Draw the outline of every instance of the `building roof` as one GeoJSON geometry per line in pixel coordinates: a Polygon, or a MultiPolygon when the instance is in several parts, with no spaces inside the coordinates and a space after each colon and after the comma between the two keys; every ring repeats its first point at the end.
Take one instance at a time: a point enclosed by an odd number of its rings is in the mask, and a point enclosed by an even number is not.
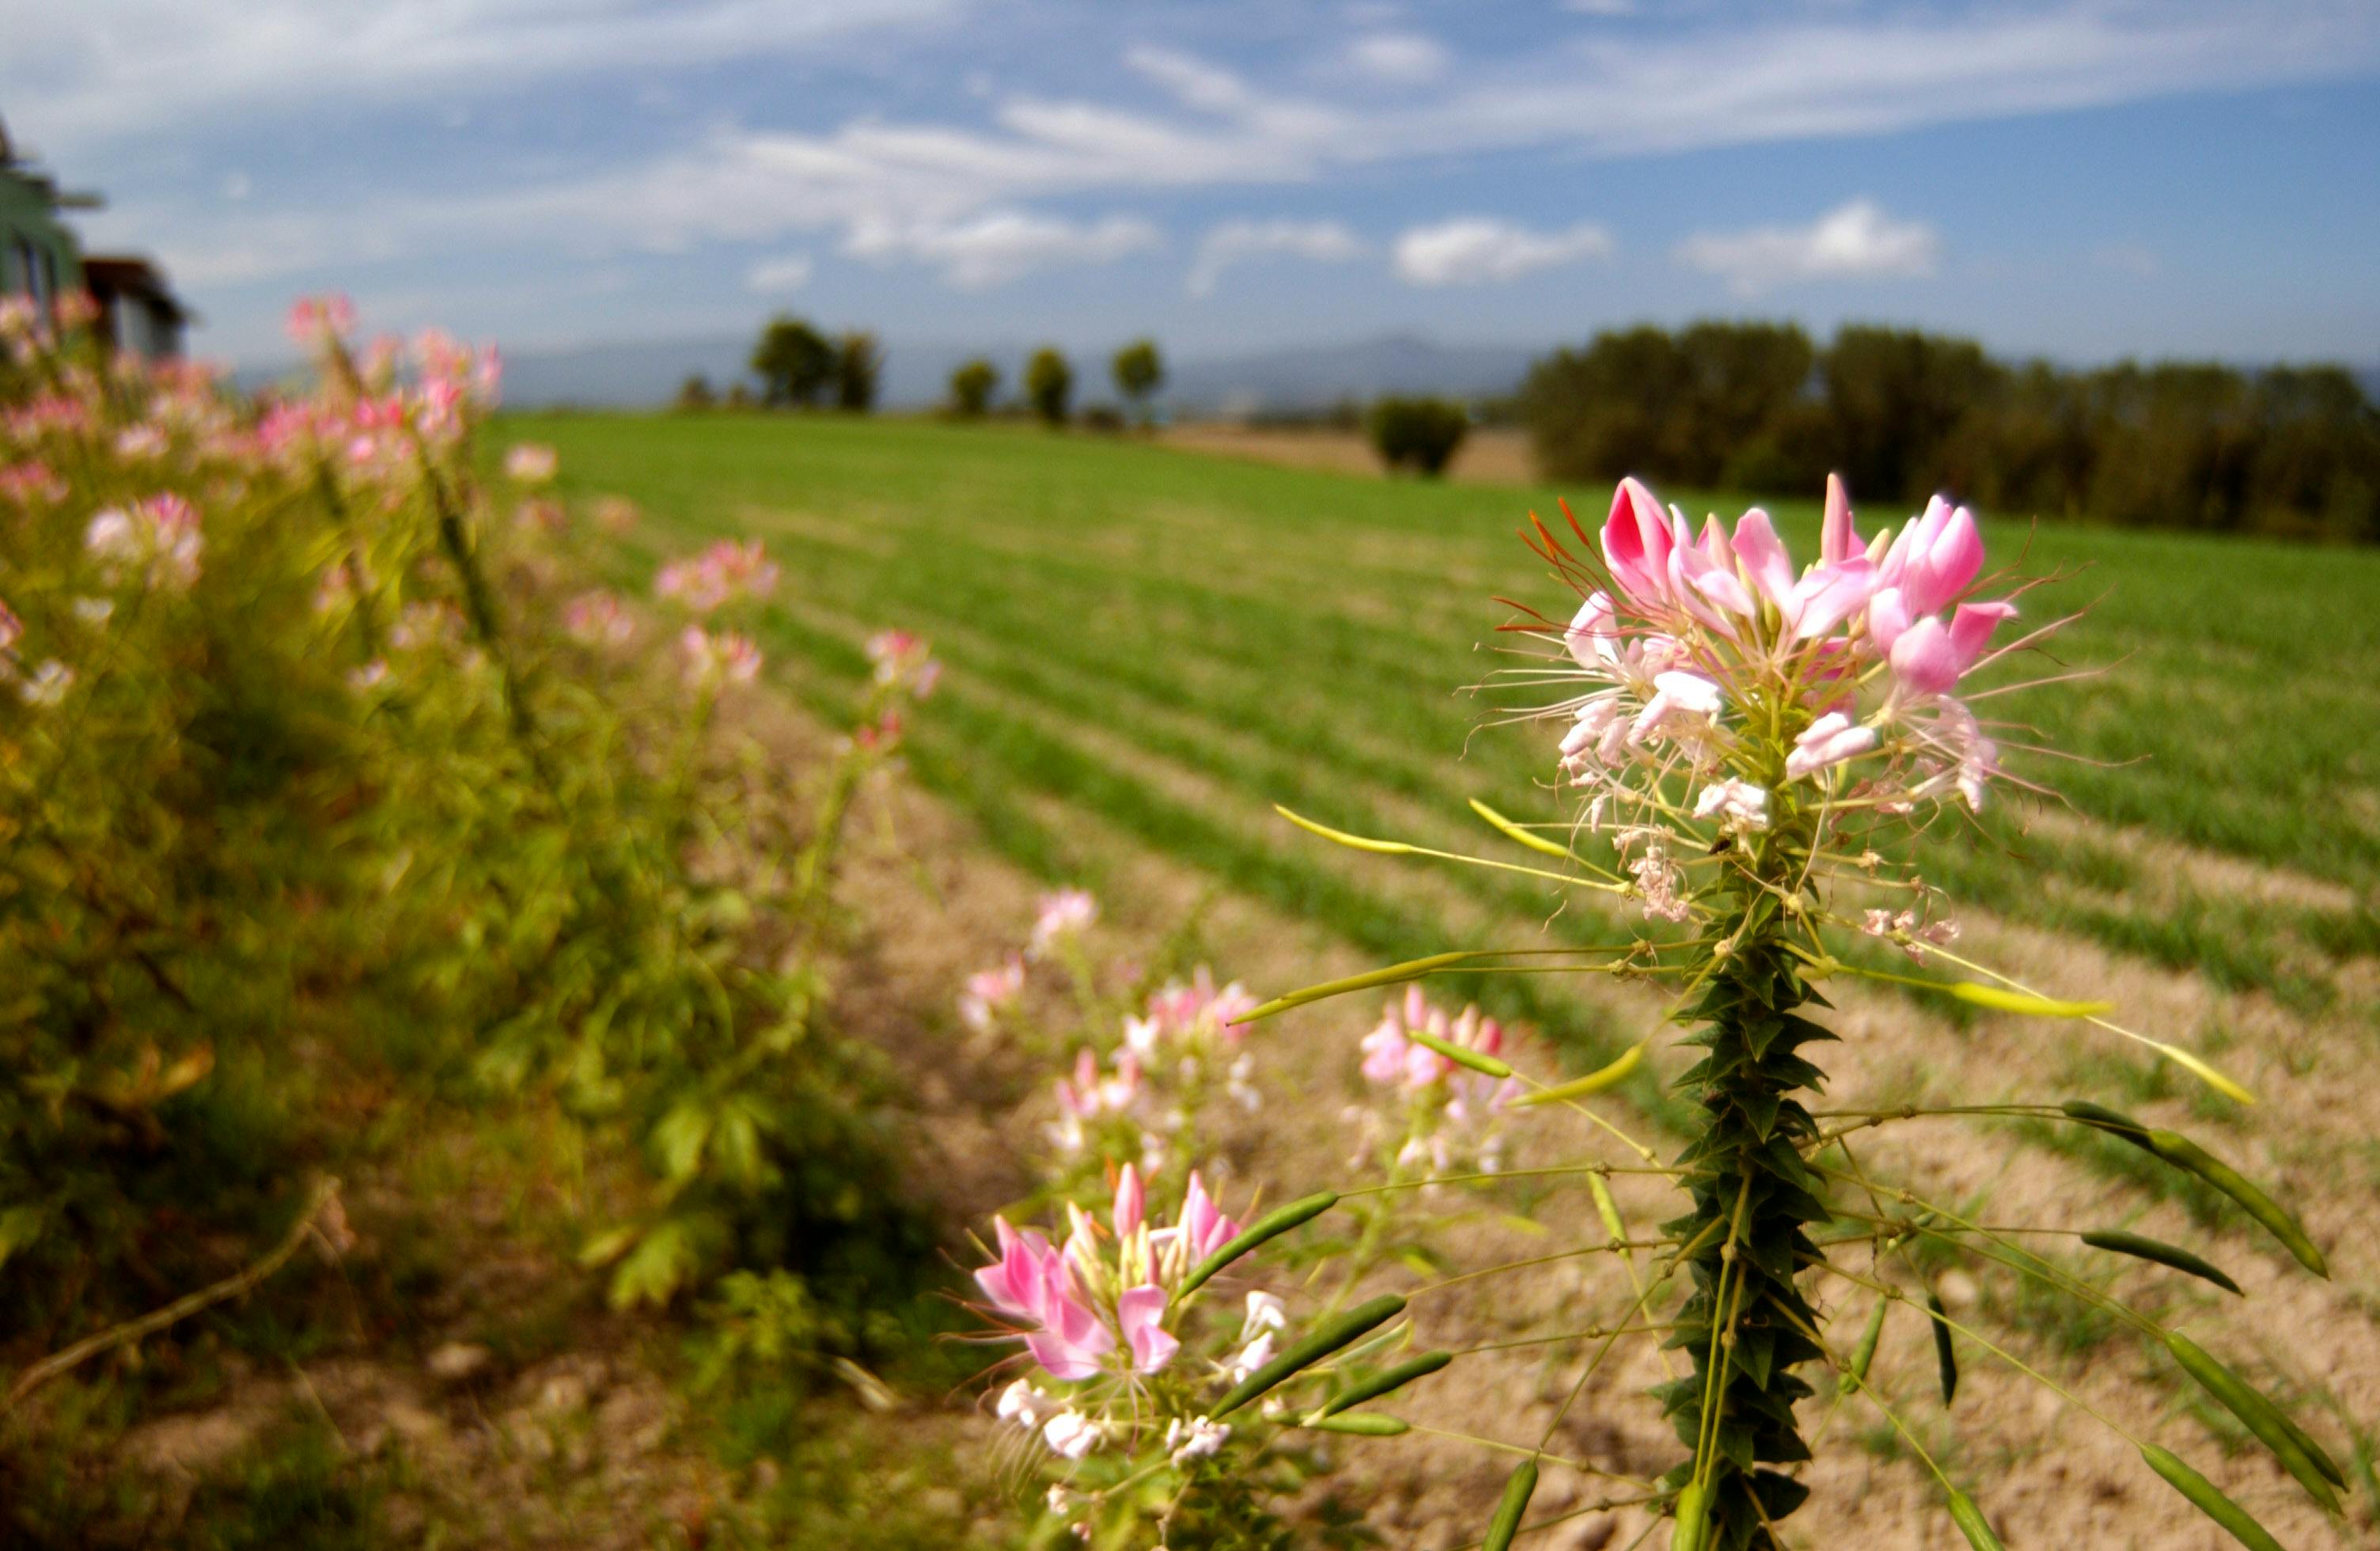
{"type": "Polygon", "coordinates": [[[91,255],[81,261],[86,286],[96,298],[105,299],[121,297],[134,297],[177,321],[187,321],[192,316],[188,309],[171,291],[162,273],[147,258],[125,255],[103,256],[91,255]]]}

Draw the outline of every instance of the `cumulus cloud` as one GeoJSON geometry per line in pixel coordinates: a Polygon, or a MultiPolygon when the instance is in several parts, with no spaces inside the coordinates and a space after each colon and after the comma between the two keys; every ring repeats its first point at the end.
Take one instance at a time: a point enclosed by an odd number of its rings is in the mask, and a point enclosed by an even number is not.
{"type": "Polygon", "coordinates": [[[753,265],[746,273],[747,289],[762,294],[788,293],[798,290],[807,285],[813,273],[813,261],[808,255],[796,253],[762,261],[753,265]]]}
{"type": "Polygon", "coordinates": [[[1368,34],[1356,40],[1348,49],[1348,63],[1358,72],[1380,80],[1402,84],[1419,84],[1437,79],[1445,73],[1451,60],[1448,50],[1433,38],[1421,33],[1390,31],[1368,34]]]}
{"type": "Polygon", "coordinates": [[[1343,224],[1331,221],[1232,220],[1211,228],[1201,240],[1187,279],[1187,289],[1193,297],[1211,296],[1223,271],[1240,261],[1269,256],[1293,257],[1318,262],[1342,262],[1359,257],[1366,249],[1362,241],[1343,224]]]}
{"type": "Polygon", "coordinates": [[[1407,283],[1427,287],[1508,282],[1535,272],[1591,258],[1608,258],[1615,248],[1612,239],[1604,228],[1585,222],[1560,232],[1539,233],[1494,218],[1466,217],[1409,229],[1397,237],[1393,254],[1394,271],[1407,283]]]}
{"type": "Polygon", "coordinates": [[[1784,285],[1813,280],[1921,277],[1934,273],[1940,256],[1940,239],[1933,228],[1920,222],[1896,222],[1870,200],[1854,200],[1823,215],[1807,226],[1767,225],[1732,233],[1702,233],[1690,237],[1678,248],[1677,258],[1687,266],[1722,278],[1736,296],[1750,297],[1784,285]]]}
{"type": "Polygon", "coordinates": [[[862,259],[909,258],[939,268],[948,283],[962,289],[988,289],[1050,269],[1111,262],[1130,254],[1163,246],[1158,228],[1143,219],[1116,215],[1094,223],[1079,224],[1019,210],[999,210],[958,223],[864,221],[854,225],[845,250],[862,259]]]}

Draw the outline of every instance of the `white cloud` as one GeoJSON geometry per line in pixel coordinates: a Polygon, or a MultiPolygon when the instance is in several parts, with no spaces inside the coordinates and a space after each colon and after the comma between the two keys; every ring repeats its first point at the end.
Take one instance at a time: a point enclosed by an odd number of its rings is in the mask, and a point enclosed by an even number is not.
{"type": "Polygon", "coordinates": [[[1634,15],[1638,9],[1633,0],[1562,0],[1561,8],[1571,13],[1598,18],[1621,18],[1634,15]]]}
{"type": "Polygon", "coordinates": [[[746,273],[747,289],[762,294],[788,293],[801,289],[811,278],[814,269],[813,260],[807,254],[795,253],[763,261],[753,265],[746,273]]]}
{"type": "Polygon", "coordinates": [[[1094,224],[1077,224],[1021,211],[1002,209],[960,223],[926,222],[905,224],[864,221],[855,225],[845,249],[862,258],[909,258],[939,267],[949,284],[963,289],[989,289],[1048,269],[1111,262],[1135,252],[1162,247],[1162,236],[1148,221],[1114,215],[1094,224]]]}
{"type": "Polygon", "coordinates": [[[1614,246],[1609,234],[1600,226],[1584,223],[1560,232],[1540,233],[1492,218],[1466,217],[1405,230],[1395,242],[1393,259],[1396,273],[1409,284],[1426,286],[1461,285],[1511,281],[1538,271],[1587,259],[1609,257],[1614,246]]]}
{"type": "Polygon", "coordinates": [[[1195,297],[1211,296],[1222,273],[1232,264],[1265,256],[1288,256],[1318,262],[1340,262],[1357,258],[1365,251],[1365,243],[1344,225],[1334,221],[1300,221],[1277,219],[1266,221],[1232,220],[1211,228],[1202,239],[1187,279],[1188,293],[1195,297]]]}
{"type": "Polygon", "coordinates": [[[1813,280],[1920,277],[1933,274],[1940,257],[1940,239],[1933,228],[1920,222],[1895,222],[1873,201],[1856,199],[1823,215],[1807,227],[1768,225],[1733,233],[1704,233],[1689,237],[1676,250],[1679,261],[1691,268],[1723,278],[1736,296],[1751,297],[1782,285],[1813,280]]]}
{"type": "MultiPolygon", "coordinates": [[[[929,263],[968,285],[1157,245],[1157,233],[1127,213],[1167,191],[1390,179],[1402,166],[1482,152],[1610,157],[1720,145],[1860,135],[2366,73],[2380,62],[2380,12],[2362,0],[1993,0],[1872,16],[1826,5],[1648,18],[1645,26],[1574,27],[1557,42],[1489,54],[1472,42],[1444,77],[1387,93],[1342,67],[1347,37],[1404,30],[1386,11],[1303,41],[1284,29],[1245,75],[1181,48],[1126,47],[1138,25],[1086,6],[1057,24],[1079,45],[1049,50],[1050,9],[1026,6],[1013,50],[1000,16],[966,17],[978,0],[381,0],[360,14],[307,0],[108,0],[107,5],[0,0],[0,97],[14,127],[82,182],[121,185],[162,154],[202,156],[206,123],[237,123],[243,148],[269,131],[300,144],[324,103],[406,105],[428,127],[447,108],[467,124],[441,151],[363,167],[343,197],[252,163],[257,192],[234,208],[202,177],[189,198],[127,200],[91,223],[113,244],[155,249],[179,280],[259,286],[362,282],[359,264],[414,265],[424,253],[599,263],[636,251],[690,251],[714,240],[783,248],[838,242],[929,263]],[[755,60],[829,77],[854,36],[881,63],[932,21],[982,54],[949,69],[943,106],[808,117],[800,93],[756,126],[731,118],[589,142],[584,160],[518,154],[499,108],[503,94],[567,80],[612,91],[615,76],[755,60]],[[1019,214],[1055,198],[1128,212],[1087,225],[1019,214]],[[980,69],[980,101],[959,85],[980,69]]],[[[1189,20],[1168,35],[1231,37],[1230,23],[1189,20]]]]}
{"type": "Polygon", "coordinates": [[[1128,67],[1165,89],[1185,106],[1213,114],[1232,114],[1246,108],[1253,96],[1239,77],[1183,51],[1138,44],[1126,50],[1123,59],[1128,67]]]}
{"type": "Polygon", "coordinates": [[[1418,84],[1435,80],[1445,73],[1452,58],[1446,48],[1433,38],[1415,32],[1378,32],[1357,39],[1348,49],[1348,61],[1358,72],[1381,80],[1402,84],[1418,84]]]}

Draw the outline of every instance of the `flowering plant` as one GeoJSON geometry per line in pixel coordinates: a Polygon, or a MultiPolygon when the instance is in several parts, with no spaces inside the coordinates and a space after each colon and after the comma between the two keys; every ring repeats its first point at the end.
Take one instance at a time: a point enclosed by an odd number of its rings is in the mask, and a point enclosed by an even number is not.
{"type": "MultiPolygon", "coordinates": [[[[1985,678],[2064,622],[2009,632],[2030,582],[1989,576],[1973,514],[1939,498],[1902,527],[1862,539],[1842,485],[1828,481],[1818,561],[1797,570],[1763,511],[1696,527],[1631,479],[1619,486],[1599,536],[1570,522],[1583,553],[1537,523],[1532,546],[1582,600],[1566,620],[1528,612],[1512,626],[1527,660],[1500,680],[1530,695],[1516,715],[1561,726],[1554,767],[1577,806],[1556,821],[1518,822],[1475,803],[1495,830],[1555,865],[1451,857],[1523,872],[1604,899],[1642,924],[1620,941],[1576,948],[1458,951],[1279,997],[1249,1015],[1252,1021],[1339,994],[1460,970],[1565,967],[1667,985],[1696,1060],[1672,1080],[1690,1104],[1687,1146],[1670,1162],[1586,1101],[1625,1079],[1645,1054],[1642,1040],[1597,1072],[1550,1084],[1519,1070],[1473,1024],[1436,1019],[1413,997],[1366,1043],[1378,1080],[1444,1082],[1440,1060],[1483,1083],[1482,1104],[1560,1106],[1584,1116],[1623,1152],[1533,1174],[1579,1173],[1592,1188],[1609,1239],[1582,1250],[1626,1254],[1636,1297],[1611,1331],[1649,1333],[1686,1357],[1690,1370],[1654,1391],[1685,1453],[1658,1478],[1613,1477],[1631,1502],[1673,1517],[1677,1551],[1769,1549],[1810,1491],[1800,1472],[1812,1454],[1796,1405],[1815,1396],[1812,1370],[1832,1368],[1837,1396],[1876,1405],[1939,1480],[1955,1526],[1978,1551],[2000,1545],[1985,1515],[1866,1379],[1888,1309],[1920,1302],[1950,1402],[1961,1345],[2028,1368],[1931,1293],[1932,1270],[1949,1256],[2000,1266],[2102,1310],[2154,1339],[2325,1507],[2343,1481],[2326,1451],[2277,1404],[2180,1334],[1992,1228],[1869,1179],[1850,1149],[1855,1133],[1947,1114],[2022,1116],[2114,1134],[2226,1194],[2317,1276],[2328,1274],[2321,1253],[2278,1203],[2193,1143],[2088,1102],[1873,1109],[1810,1107],[1826,1076],[1813,1058],[1833,1035],[1812,1016],[1829,976],[1862,975],[2019,1015],[2078,1021],[2136,1041],[2238,1100],[2247,1093],[2195,1054],[2113,1023],[2111,1003],[2058,1000],[1958,955],[1940,896],[1890,857],[1937,818],[1982,809],[1998,786],[2028,787],[2003,761],[2021,735],[1985,709],[2024,685],[1985,678]],[[1650,1238],[1628,1231],[1602,1179],[1621,1169],[1670,1181],[1686,1209],[1650,1238]],[[1954,981],[1877,970],[1845,955],[1864,935],[1978,977],[1954,981]],[[1845,1290],[1872,1307],[1855,1344],[1833,1338],[1834,1298],[1845,1290]],[[1648,1276],[1636,1276],[1637,1248],[1654,1250],[1648,1276]]],[[[2134,1437],[2149,1467],[2247,1545],[2275,1544],[2244,1510],[2168,1450],[2134,1437]]],[[[2232,1285],[2190,1251],[2122,1232],[2092,1231],[2084,1243],[2232,1285]]],[[[1512,1475],[1483,1544],[1501,1551],[1524,1525],[1546,1438],[1512,1475]]],[[[1371,853],[1448,855],[1343,832],[1293,815],[1308,830],[1371,853]]],[[[1572,1401],[1612,1348],[1608,1339],[1578,1378],[1572,1401]]]]}
{"type": "Polygon", "coordinates": [[[1261,1107],[1255,1059],[1237,1023],[1257,1002],[1240,982],[1219,985],[1208,965],[1160,979],[1153,973],[1102,974],[1087,951],[1086,934],[1098,918],[1098,901],[1082,888],[1063,888],[1041,897],[1026,944],[996,965],[969,975],[955,1003],[960,1023],[980,1040],[1008,1040],[1036,1056],[1073,1057],[1051,1084],[1056,1113],[1044,1130],[1053,1153],[1052,1187],[1060,1196],[1085,1199],[1104,1193],[1113,1166],[1129,1161],[1152,1183],[1175,1190],[1213,1145],[1209,1114],[1220,1101],[1245,1114],[1261,1107]],[[1026,993],[1050,980],[1054,969],[1072,1009],[1026,993]]]}
{"type": "Polygon", "coordinates": [[[1135,1165],[1118,1169],[1105,1221],[1069,1202],[1063,1242],[997,1218],[995,1258],[973,1273],[997,1341],[1021,1340],[1029,1372],[1000,1387],[993,1409],[1001,1421],[1031,1436],[1048,1522],[1095,1546],[1137,1545],[1150,1534],[1168,1546],[1285,1546],[1290,1542],[1269,1503],[1330,1467],[1308,1442],[1317,1433],[1380,1432],[1375,1419],[1343,1420],[1336,1412],[1365,1396],[1352,1382],[1378,1376],[1377,1359],[1403,1339],[1401,1298],[1379,1299],[1343,1313],[1329,1307],[1293,1341],[1284,1300],[1266,1289],[1248,1290],[1235,1304],[1202,1289],[1257,1248],[1322,1212],[1329,1198],[1308,1198],[1244,1226],[1224,1214],[1192,1170],[1170,1222],[1160,1225],[1135,1165]]]}
{"type": "Polygon", "coordinates": [[[766,666],[747,629],[777,571],[757,543],[722,545],[692,563],[697,598],[675,647],[616,594],[575,590],[577,534],[556,453],[527,443],[482,464],[476,442],[500,378],[496,357],[436,333],[352,345],[353,309],[335,298],[299,304],[290,325],[315,359],[310,384],[249,403],[196,367],[115,356],[87,332],[88,307],[0,305],[0,1246],[7,1329],[57,1329],[83,1277],[39,1271],[108,1258],[176,1182],[272,1177],[262,1152],[303,1087],[288,1055],[303,1040],[421,1072],[470,1072],[485,1091],[557,1104],[589,1135],[648,1164],[647,1197],[588,1248],[620,1302],[660,1301],[721,1268],[870,1233],[897,1217],[851,1190],[880,1147],[866,1062],[818,1020],[826,899],[844,810],[897,745],[898,719],[935,675],[925,643],[900,636],[896,672],[866,689],[859,729],[807,781],[747,783],[711,712],[766,666]],[[244,1151],[237,1160],[193,1170],[164,1144],[178,1134],[244,1151]]]}

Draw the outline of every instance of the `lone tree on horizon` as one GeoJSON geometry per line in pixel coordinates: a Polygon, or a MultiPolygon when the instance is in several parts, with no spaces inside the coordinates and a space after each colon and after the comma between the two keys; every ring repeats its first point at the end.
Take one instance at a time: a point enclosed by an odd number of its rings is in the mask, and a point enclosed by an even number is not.
{"type": "Polygon", "coordinates": [[[856,330],[844,333],[836,343],[833,364],[833,378],[836,406],[843,410],[864,414],[872,410],[879,395],[884,354],[874,333],[856,330]]]}
{"type": "Polygon", "coordinates": [[[1063,426],[1067,418],[1074,380],[1074,370],[1064,356],[1054,346],[1043,346],[1031,357],[1026,369],[1025,386],[1026,397],[1037,416],[1052,428],[1063,426]]]}
{"type": "Polygon", "coordinates": [[[773,406],[794,404],[812,406],[836,375],[837,352],[833,344],[806,320],[781,312],[764,327],[750,358],[751,370],[761,380],[764,402],[773,406]]]}
{"type": "Polygon", "coordinates": [[[985,357],[978,357],[966,361],[953,370],[948,382],[953,412],[963,418],[981,418],[987,411],[1000,382],[1000,373],[996,366],[985,357]]]}
{"type": "Polygon", "coordinates": [[[1160,349],[1153,338],[1142,337],[1120,348],[1111,360],[1111,373],[1117,388],[1132,406],[1135,418],[1144,427],[1150,421],[1147,399],[1162,385],[1165,374],[1160,349]]]}

